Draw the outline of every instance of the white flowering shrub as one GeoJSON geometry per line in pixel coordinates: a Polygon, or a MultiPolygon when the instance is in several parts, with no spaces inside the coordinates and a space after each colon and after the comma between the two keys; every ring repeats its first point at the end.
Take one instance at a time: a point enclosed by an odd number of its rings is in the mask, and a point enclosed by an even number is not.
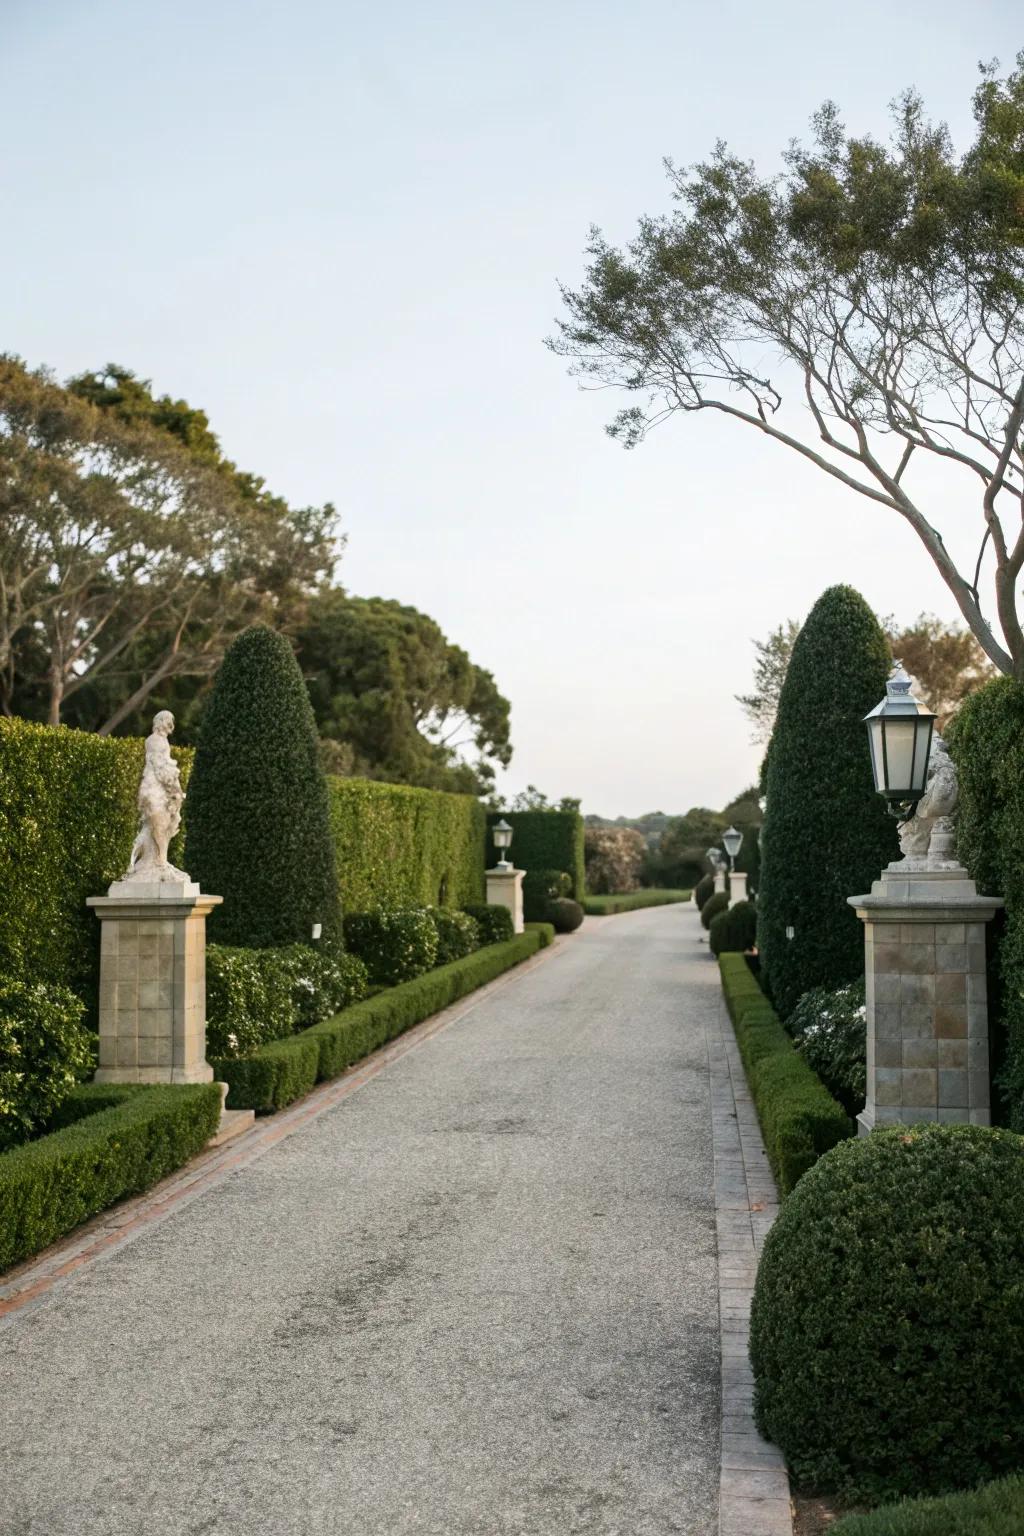
{"type": "Polygon", "coordinates": [[[372,983],[383,985],[395,985],[411,979],[433,968],[437,962],[438,944],[437,928],[425,909],[381,909],[368,912],[347,914],[344,919],[345,946],[366,964],[372,983]]]}
{"type": "Polygon", "coordinates": [[[866,1095],[866,1013],[864,983],[857,982],[833,990],[819,988],[803,993],[787,1022],[787,1027],[808,1064],[851,1115],[863,1109],[866,1095]]]}
{"type": "Polygon", "coordinates": [[[425,909],[435,927],[437,939],[436,965],[444,965],[465,957],[481,946],[480,927],[474,917],[464,911],[452,908],[432,906],[425,909]]]}

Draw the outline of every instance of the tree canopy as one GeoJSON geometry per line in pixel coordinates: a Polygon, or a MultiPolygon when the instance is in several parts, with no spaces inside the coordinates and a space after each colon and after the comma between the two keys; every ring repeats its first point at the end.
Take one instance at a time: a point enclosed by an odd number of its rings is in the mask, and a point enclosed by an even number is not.
{"type": "Polygon", "coordinates": [[[324,589],[312,597],[297,637],[298,659],[305,675],[321,737],[344,748],[349,773],[456,792],[482,793],[493,783],[496,767],[507,765],[511,757],[508,701],[500,694],[492,674],[474,664],[464,650],[451,643],[434,620],[414,608],[381,598],[355,598],[338,589],[324,589]]]}
{"type": "Polygon", "coordinates": [[[584,285],[562,289],[566,313],[551,344],[588,384],[620,387],[643,400],[621,412],[608,430],[630,446],[674,413],[717,412],[771,437],[844,485],[905,518],[920,538],[983,650],[998,669],[1024,677],[1024,638],[1018,594],[1024,552],[1024,64],[1024,53],[1003,80],[988,68],[974,97],[975,137],[965,154],[956,156],[947,128],[929,123],[919,96],[908,91],[897,104],[889,143],[849,134],[831,102],[818,111],[812,147],[791,146],[781,175],[765,177],[719,142],[708,161],[685,170],[667,166],[676,211],[668,217],[642,219],[635,239],[622,251],[593,230],[584,285]],[[962,503],[972,488],[977,518],[977,557],[958,567],[937,524],[935,467],[954,479],[962,503]],[[994,593],[995,629],[981,585],[987,572],[994,593]]]}

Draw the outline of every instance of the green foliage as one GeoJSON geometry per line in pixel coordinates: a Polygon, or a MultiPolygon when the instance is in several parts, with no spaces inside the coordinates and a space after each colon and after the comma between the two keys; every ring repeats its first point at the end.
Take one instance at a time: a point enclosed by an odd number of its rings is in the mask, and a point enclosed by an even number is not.
{"type": "Polygon", "coordinates": [[[539,809],[491,814],[488,818],[487,866],[492,868],[500,856],[495,848],[488,831],[502,813],[513,829],[513,839],[509,855],[515,867],[526,871],[559,870],[568,872],[571,884],[567,894],[581,901],[585,892],[584,824],[578,810],[539,809]]]}
{"type": "MultiPolygon", "coordinates": [[[[292,999],[297,1012],[297,1029],[306,1029],[333,1016],[342,1009],[363,998],[368,990],[369,980],[366,966],[356,955],[347,953],[338,946],[312,945],[295,945],[276,952],[290,979],[292,999]]],[[[264,956],[274,951],[261,951],[264,956]]]]}
{"type": "Polygon", "coordinates": [[[78,1082],[93,1066],[93,1038],[82,1022],[84,1004],[68,989],[52,983],[0,981],[0,1151],[27,1139],[48,1121],[78,1082]]]}
{"type": "Polygon", "coordinates": [[[816,603],[797,638],[781,692],[768,763],[766,818],[762,837],[758,916],[758,945],[766,991],[785,1018],[804,992],[819,986],[835,988],[863,975],[863,929],[847,898],[866,891],[897,852],[896,826],[873,787],[864,717],[883,695],[890,668],[889,648],[880,626],[861,596],[848,586],[830,587],[816,603]],[[790,924],[796,932],[791,941],[784,934],[790,924]]]}
{"type": "Polygon", "coordinates": [[[571,887],[571,878],[566,871],[554,869],[531,869],[526,872],[522,883],[523,905],[525,918],[530,921],[542,921],[547,919],[547,909],[551,901],[567,895],[571,887]]]}
{"type": "Polygon", "coordinates": [[[451,964],[437,968],[403,984],[385,990],[344,1010],[332,1019],[287,1040],[272,1043],[247,1060],[221,1059],[212,1062],[217,1079],[230,1083],[228,1107],[270,1112],[279,1109],[313,1085],[313,1081],[335,1078],[352,1063],[536,953],[546,939],[539,931],[528,931],[502,944],[493,944],[451,964]]]}
{"type": "Polygon", "coordinates": [[[713,892],[700,909],[700,916],[701,924],[706,930],[710,930],[711,924],[714,919],[728,910],[729,898],[727,892],[713,892]]]}
{"type": "Polygon", "coordinates": [[[581,904],[568,897],[558,897],[548,901],[546,909],[546,918],[552,925],[556,933],[570,933],[576,931],[581,925],[584,919],[584,910],[581,904]]]}
{"type": "Polygon", "coordinates": [[[756,1108],[769,1160],[780,1192],[787,1196],[808,1169],[830,1148],[855,1133],[851,1121],[799,1053],[761,990],[742,954],[724,953],[718,958],[725,1001],[733,1024],[749,1087],[756,1108]]]}
{"type": "Polygon", "coordinates": [[[536,934],[540,948],[545,948],[554,942],[555,932],[553,925],[545,922],[525,922],[524,927],[526,934],[536,934]]]}
{"type": "Polygon", "coordinates": [[[380,908],[366,913],[348,913],[343,920],[346,946],[365,962],[372,983],[391,986],[410,980],[434,967],[438,952],[438,931],[426,910],[380,908]]]}
{"type": "Polygon", "coordinates": [[[996,1080],[1003,1098],[1002,1113],[1013,1128],[1024,1132],[1024,684],[1010,679],[999,679],[987,685],[965,702],[947,736],[959,775],[958,854],[983,893],[1001,895],[1005,900],[1005,922],[994,929],[995,981],[989,1010],[996,1080]]]}
{"type": "Polygon", "coordinates": [[[350,747],[355,773],[400,783],[473,794],[483,793],[493,782],[496,766],[506,766],[511,757],[508,701],[499,693],[492,674],[474,665],[464,650],[450,643],[434,620],[413,608],[381,598],[355,598],[338,589],[325,589],[309,601],[307,618],[298,636],[298,651],[321,736],[350,747]],[[472,746],[477,760],[465,762],[460,750],[472,746]]]}
{"type": "Polygon", "coordinates": [[[474,919],[465,912],[454,909],[433,906],[425,909],[435,928],[437,939],[435,965],[443,965],[464,957],[480,947],[480,930],[474,919]]]}
{"type": "Polygon", "coordinates": [[[866,1096],[866,1015],[864,982],[860,981],[832,991],[822,988],[814,989],[803,995],[787,1021],[787,1028],[808,1064],[852,1117],[863,1109],[866,1096]]]}
{"type": "Polygon", "coordinates": [[[211,945],[207,947],[207,1048],[209,1057],[250,1056],[261,1046],[322,1021],[365,995],[368,983],[366,967],[357,957],[338,950],[302,945],[263,949],[211,945]]]}
{"type": "MultiPolygon", "coordinates": [[[[94,1011],[98,994],[99,928],[93,913],[85,906],[86,897],[100,894],[127,869],[138,820],[136,797],[143,764],[143,742],[136,740],[102,738],[63,728],[56,729],[0,717],[0,973],[14,979],[49,982],[70,987],[94,1011]]],[[[184,785],[188,782],[192,753],[174,751],[184,785]]],[[[180,838],[171,847],[172,862],[182,861],[180,838]]]]}
{"type": "Polygon", "coordinates": [[[712,954],[717,957],[725,951],[742,952],[753,949],[756,939],[757,919],[756,908],[748,901],[740,901],[714,916],[709,927],[709,943],[712,954]]]}
{"type": "Polygon", "coordinates": [[[80,1096],[88,1107],[103,1106],[58,1130],[0,1155],[0,1270],[24,1260],[118,1200],[147,1189],[199,1153],[216,1130],[220,1115],[220,1088],[214,1084],[151,1087],[90,1085],[74,1090],[65,1107],[80,1096]]]}
{"type": "Polygon", "coordinates": [[[960,1489],[1017,1469],[1024,1430],[1024,1330],[1020,1325],[1024,1260],[1024,1140],[1010,1132],[970,1126],[925,1125],[885,1129],[838,1147],[810,1171],[784,1206],[764,1245],[753,1302],[750,1343],[758,1427],[780,1447],[799,1483],[851,1499],[880,1500],[960,1489]]]}
{"type": "Polygon", "coordinates": [[[706,873],[697,883],[694,890],[694,896],[698,909],[702,911],[705,904],[715,893],[714,876],[706,873]]]}
{"type": "Polygon", "coordinates": [[[496,904],[476,903],[465,906],[464,911],[476,922],[480,936],[480,944],[485,945],[506,942],[514,937],[514,928],[512,915],[508,908],[496,904]]]}
{"type": "Polygon", "coordinates": [[[202,725],[188,799],[189,871],[204,889],[225,897],[209,918],[210,936],[222,943],[260,947],[308,941],[314,924],[320,922],[328,939],[337,929],[338,899],[326,784],[320,764],[315,726],[303,680],[287,640],[264,626],[253,626],[236,640],[223,661],[202,725]]]}
{"type": "Polygon", "coordinates": [[[615,915],[645,908],[687,902],[692,894],[686,890],[655,889],[649,888],[622,895],[595,896],[589,893],[582,905],[587,916],[600,916],[615,915]]]}
{"type": "Polygon", "coordinates": [[[397,906],[437,904],[458,907],[483,901],[486,811],[474,797],[361,780],[333,778],[329,780],[331,826],[335,846],[342,911],[365,912],[378,904],[397,906]]]}
{"type": "Polygon", "coordinates": [[[887,1505],[869,1513],[849,1515],[830,1527],[830,1536],[1019,1536],[1024,1529],[1024,1477],[1016,1475],[992,1482],[974,1491],[934,1498],[912,1499],[895,1506],[887,1505]]]}

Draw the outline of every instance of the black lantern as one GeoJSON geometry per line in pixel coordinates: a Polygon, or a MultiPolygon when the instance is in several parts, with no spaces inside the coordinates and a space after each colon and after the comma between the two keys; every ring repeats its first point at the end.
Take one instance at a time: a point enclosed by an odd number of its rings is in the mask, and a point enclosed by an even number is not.
{"type": "Polygon", "coordinates": [[[506,851],[511,845],[513,830],[510,824],[502,818],[492,828],[493,843],[501,856],[496,867],[500,869],[509,869],[513,866],[506,859],[506,851]]]}
{"type": "Polygon", "coordinates": [[[739,851],[743,841],[743,833],[731,825],[723,834],[722,841],[729,856],[731,870],[735,869],[735,858],[739,851]]]}
{"type": "Polygon", "coordinates": [[[865,718],[869,739],[875,788],[887,800],[889,813],[905,821],[912,815],[925,790],[935,715],[927,711],[911,693],[911,679],[897,662],[887,685],[886,697],[865,718]]]}

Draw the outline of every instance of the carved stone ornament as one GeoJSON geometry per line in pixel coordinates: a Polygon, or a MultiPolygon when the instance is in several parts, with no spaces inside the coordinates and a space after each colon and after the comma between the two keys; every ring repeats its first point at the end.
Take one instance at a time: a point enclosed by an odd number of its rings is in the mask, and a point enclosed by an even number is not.
{"type": "Polygon", "coordinates": [[[958,801],[958,782],[956,769],[942,737],[935,733],[933,738],[928,767],[925,791],[911,818],[899,824],[900,847],[904,857],[888,867],[895,870],[956,870],[960,868],[954,852],[954,814],[958,801]]]}

